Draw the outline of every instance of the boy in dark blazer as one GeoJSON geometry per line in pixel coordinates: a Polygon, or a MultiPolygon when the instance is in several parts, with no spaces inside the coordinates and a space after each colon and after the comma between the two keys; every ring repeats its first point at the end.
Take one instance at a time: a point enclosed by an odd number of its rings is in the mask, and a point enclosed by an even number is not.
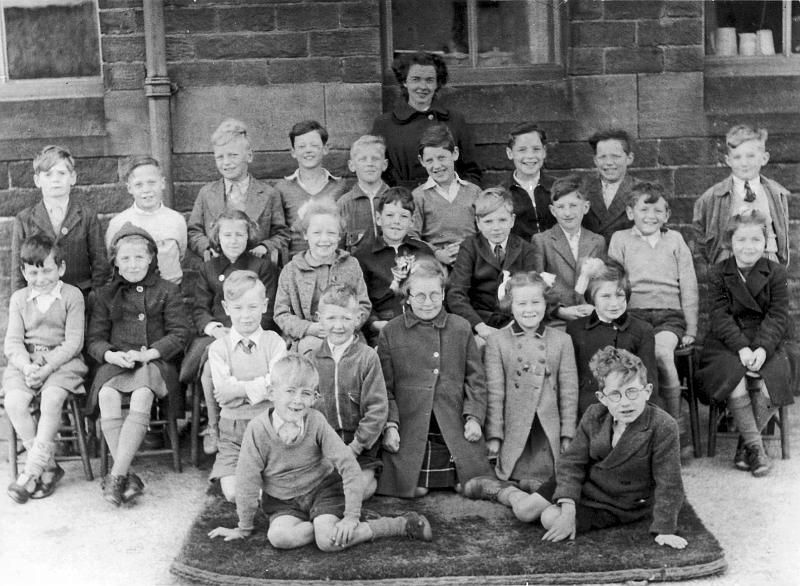
{"type": "Polygon", "coordinates": [[[536,272],[548,272],[556,276],[551,293],[557,298],[557,305],[551,314],[552,321],[549,326],[563,326],[564,322],[591,315],[592,305],[586,302],[584,298],[574,290],[583,260],[589,257],[599,257],[605,253],[606,243],[602,237],[582,227],[582,221],[589,208],[589,203],[581,191],[580,178],[576,175],[569,175],[555,181],[552,186],[550,209],[559,224],[544,232],[533,236],[534,264],[536,272]]]}
{"type": "Polygon", "coordinates": [[[510,194],[504,188],[490,188],[480,193],[475,202],[476,221],[479,233],[466,239],[461,245],[447,287],[446,300],[449,311],[466,319],[480,340],[476,340],[480,347],[491,334],[509,323],[512,318],[510,312],[501,310],[499,306],[498,289],[508,275],[534,270],[532,244],[511,233],[515,218],[510,194]]]}
{"type": "Polygon", "coordinates": [[[577,532],[616,526],[647,518],[651,519],[649,530],[658,544],[683,550],[688,542],[676,534],[678,514],[685,500],[680,469],[679,433],[676,421],[663,411],[648,402],[652,388],[647,382],[646,368],[639,358],[627,351],[606,346],[593,357],[591,367],[601,389],[597,394],[600,403],[591,406],[581,419],[574,439],[557,464],[555,476],[530,495],[507,482],[487,477],[474,478],[464,485],[464,494],[469,497],[494,499],[512,508],[516,517],[526,523],[539,519],[546,530],[542,540],[555,542],[574,538],[577,532]]]}
{"type": "Polygon", "coordinates": [[[628,167],[633,163],[634,155],[631,149],[631,138],[624,130],[614,129],[595,133],[588,141],[594,152],[594,161],[598,174],[588,178],[582,190],[590,204],[590,208],[583,220],[583,226],[589,230],[603,236],[608,246],[613,233],[619,230],[631,228],[634,223],[627,217],[626,204],[630,191],[635,183],[634,179],[627,174],[628,167]]]}

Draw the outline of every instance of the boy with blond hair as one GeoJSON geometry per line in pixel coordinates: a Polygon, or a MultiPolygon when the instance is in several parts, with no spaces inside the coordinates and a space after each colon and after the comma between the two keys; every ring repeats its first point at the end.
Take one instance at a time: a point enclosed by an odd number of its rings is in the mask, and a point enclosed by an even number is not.
{"type": "Polygon", "coordinates": [[[33,234],[43,234],[49,237],[60,250],[66,263],[66,270],[62,278],[64,282],[79,288],[85,297],[94,289],[101,287],[110,279],[111,271],[96,211],[78,198],[71,195],[71,189],[76,182],[75,162],[69,151],[59,146],[48,145],[33,159],[34,183],[41,191],[43,200],[21,211],[14,219],[12,232],[10,276],[12,292],[26,286],[19,259],[22,243],[33,234]]]}
{"type": "Polygon", "coordinates": [[[351,251],[370,234],[377,239],[379,231],[376,221],[377,203],[389,187],[382,179],[382,174],[388,166],[385,141],[381,136],[363,135],[351,145],[348,168],[357,175],[357,183],[337,203],[344,222],[344,249],[351,251]]]}
{"type": "Polygon", "coordinates": [[[724,236],[727,225],[733,216],[749,210],[756,210],[767,218],[767,228],[765,257],[788,267],[789,261],[789,231],[788,190],[775,181],[761,175],[762,168],[769,160],[769,153],[766,149],[767,129],[756,129],[747,125],[735,125],[726,134],[727,153],[724,161],[731,169],[731,175],[707,190],[695,201],[693,219],[695,261],[710,265],[718,263],[730,257],[732,253],[724,236]]]}
{"type": "Polygon", "coordinates": [[[277,333],[261,329],[262,314],[267,310],[266,288],[254,271],[238,270],[230,274],[223,284],[224,298],[222,303],[226,313],[231,319],[231,328],[227,334],[211,343],[208,350],[208,370],[201,379],[205,395],[211,394],[220,407],[218,426],[219,434],[218,451],[210,479],[219,479],[222,492],[227,500],[233,502],[236,494],[236,466],[245,430],[252,419],[270,406],[267,391],[275,363],[286,354],[286,345],[277,333]]]}
{"type": "Polygon", "coordinates": [[[257,257],[267,256],[276,264],[288,245],[289,233],[278,193],[266,183],[258,180],[249,174],[248,168],[253,159],[253,155],[247,127],[243,122],[233,119],[225,119],[211,136],[215,163],[221,178],[205,185],[200,189],[188,222],[188,236],[190,249],[205,260],[218,256],[221,252],[213,247],[209,235],[217,219],[228,207],[244,211],[257,227],[253,240],[259,243],[249,251],[257,257]]]}

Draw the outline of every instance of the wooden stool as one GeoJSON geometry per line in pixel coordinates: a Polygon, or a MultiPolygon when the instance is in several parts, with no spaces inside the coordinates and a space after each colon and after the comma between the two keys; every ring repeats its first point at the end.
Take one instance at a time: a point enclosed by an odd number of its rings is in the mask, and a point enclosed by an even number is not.
{"type": "MultiPolygon", "coordinates": [[[[86,426],[86,417],[79,402],[84,395],[69,393],[62,408],[62,424],[59,428],[59,434],[55,440],[56,442],[77,445],[79,455],[63,456],[55,456],[56,461],[67,461],[80,459],[82,461],[86,480],[90,481],[94,480],[87,443],[86,426]],[[65,418],[68,423],[63,423],[65,418]]],[[[8,458],[11,465],[10,469],[12,481],[17,479],[19,472],[19,439],[9,419],[8,424],[9,429],[8,436],[8,458]]],[[[31,402],[31,407],[34,418],[38,421],[39,411],[38,397],[31,402]]]]}
{"type": "Polygon", "coordinates": [[[695,393],[694,381],[695,361],[695,345],[691,345],[677,348],[675,352],[675,362],[681,384],[681,393],[688,403],[689,407],[690,425],[694,455],[695,459],[702,457],[702,450],[700,432],[698,400],[695,393]]]}

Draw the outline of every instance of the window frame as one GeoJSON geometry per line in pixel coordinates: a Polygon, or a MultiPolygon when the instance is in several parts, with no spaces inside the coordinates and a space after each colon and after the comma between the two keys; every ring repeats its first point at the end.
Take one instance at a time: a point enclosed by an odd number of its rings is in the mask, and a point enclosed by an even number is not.
{"type": "MultiPolygon", "coordinates": [[[[553,18],[550,32],[552,52],[552,61],[545,63],[491,67],[481,67],[477,65],[478,54],[472,49],[478,45],[477,16],[477,0],[466,0],[468,11],[468,26],[470,65],[464,66],[448,67],[448,86],[469,85],[501,84],[512,82],[537,81],[562,78],[565,71],[565,42],[564,25],[568,21],[565,4],[551,0],[553,18]]],[[[402,0],[381,0],[382,61],[385,73],[383,82],[391,84],[396,82],[391,70],[394,54],[392,5],[393,1],[402,2],[402,0]]],[[[525,0],[530,3],[542,0],[525,0]]]]}
{"type": "Polygon", "coordinates": [[[92,0],[94,4],[94,23],[97,28],[98,38],[98,59],[100,70],[97,76],[44,78],[13,80],[8,78],[8,64],[5,23],[5,0],[0,0],[0,102],[9,101],[103,97],[104,93],[102,47],[102,38],[100,26],[99,9],[97,0],[92,0]]]}
{"type": "MultiPolygon", "coordinates": [[[[705,54],[705,74],[713,76],[722,76],[743,75],[747,76],[788,75],[800,75],[800,53],[792,52],[792,0],[782,0],[782,48],[773,55],[739,56],[721,56],[710,54],[705,54]]],[[[704,32],[707,36],[709,32],[705,25],[706,15],[704,17],[704,32]]],[[[800,43],[800,38],[795,40],[800,43]]]]}

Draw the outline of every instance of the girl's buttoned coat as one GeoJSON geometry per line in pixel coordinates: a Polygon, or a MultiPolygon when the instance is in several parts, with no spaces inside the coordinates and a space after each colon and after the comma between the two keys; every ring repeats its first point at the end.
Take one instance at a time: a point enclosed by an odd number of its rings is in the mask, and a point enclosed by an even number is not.
{"type": "Polygon", "coordinates": [[[789,313],[789,296],[786,271],[780,264],[761,258],[743,281],[734,258],[730,257],[713,267],[709,280],[709,294],[712,305],[710,316],[710,330],[705,340],[697,374],[701,397],[724,401],[745,375],[746,370],[739,359],[738,351],[746,346],[754,350],[762,346],[766,351],[766,360],[759,372],[769,393],[772,403],[778,406],[792,403],[795,384],[791,359],[785,348],[787,340],[794,334],[789,313]]]}
{"type": "Polygon", "coordinates": [[[441,311],[437,317],[429,321],[419,320],[407,306],[404,314],[393,319],[382,330],[379,338],[378,351],[386,383],[389,405],[388,421],[398,423],[401,449],[395,454],[383,452],[384,468],[379,478],[378,493],[402,497],[413,497],[423,462],[431,416],[435,416],[445,441],[455,462],[459,483],[463,483],[476,476],[493,474],[487,460],[485,441],[469,442],[464,438],[464,426],[467,416],[472,416],[483,426],[486,412],[486,393],[484,368],[469,323],[461,317],[441,311]]]}
{"type": "Polygon", "coordinates": [[[578,378],[571,338],[567,334],[549,327],[540,327],[536,333],[526,333],[513,322],[488,338],[485,356],[487,376],[488,399],[485,435],[487,439],[500,439],[502,443],[496,468],[497,477],[505,480],[509,478],[528,441],[534,419],[538,415],[540,423],[547,437],[554,461],[558,460],[561,438],[573,438],[577,424],[578,378]]]}

